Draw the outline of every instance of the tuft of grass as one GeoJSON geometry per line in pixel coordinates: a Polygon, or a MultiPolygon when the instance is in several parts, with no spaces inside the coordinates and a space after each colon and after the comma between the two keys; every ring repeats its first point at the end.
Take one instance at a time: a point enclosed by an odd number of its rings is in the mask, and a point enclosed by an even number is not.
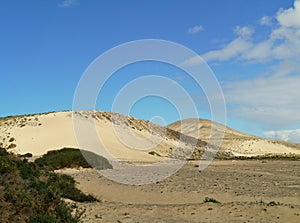
{"type": "Polygon", "coordinates": [[[75,168],[79,167],[88,168],[95,168],[99,170],[104,169],[112,169],[112,166],[107,159],[94,153],[87,151],[77,149],[69,148],[64,148],[60,150],[50,151],[41,157],[35,160],[36,164],[41,167],[46,168],[49,170],[55,170],[65,168],[75,168]]]}
{"type": "Polygon", "coordinates": [[[256,201],[256,203],[262,205],[263,204],[267,204],[263,201],[262,197],[259,201],[256,201]]]}
{"type": "Polygon", "coordinates": [[[154,156],[158,156],[161,157],[161,155],[154,151],[151,151],[147,153],[154,156]]]}
{"type": "Polygon", "coordinates": [[[6,148],[8,149],[12,149],[16,148],[17,145],[13,143],[12,143],[6,148]]]}
{"type": "Polygon", "coordinates": [[[205,197],[204,201],[202,202],[207,203],[221,203],[219,201],[213,198],[205,197]]]}

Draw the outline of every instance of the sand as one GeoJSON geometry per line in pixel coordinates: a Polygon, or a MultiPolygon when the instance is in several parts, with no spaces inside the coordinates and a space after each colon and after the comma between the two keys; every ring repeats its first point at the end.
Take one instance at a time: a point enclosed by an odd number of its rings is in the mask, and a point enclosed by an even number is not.
{"type": "MultiPolygon", "coordinates": [[[[127,185],[118,183],[105,178],[94,169],[66,169],[57,171],[72,175],[78,183],[78,188],[99,198],[102,202],[92,203],[76,203],[79,208],[86,209],[83,222],[206,222],[300,222],[300,161],[214,161],[208,168],[200,172],[197,166],[199,162],[190,162],[169,178],[145,185],[127,185]],[[205,197],[214,198],[221,203],[204,203],[205,197]]],[[[66,147],[87,149],[102,155],[103,149],[99,144],[99,139],[110,154],[119,159],[134,164],[160,162],[169,151],[178,145],[178,141],[175,136],[163,137],[147,127],[149,122],[127,117],[131,124],[118,123],[119,135],[115,135],[113,121],[109,113],[99,112],[95,115],[86,111],[79,116],[79,125],[83,126],[80,139],[76,138],[73,129],[72,116],[71,112],[52,113],[0,119],[0,143],[11,151],[22,154],[30,152],[37,157],[49,151],[66,147]],[[149,151],[158,151],[163,157],[150,155],[149,151]],[[99,138],[91,140],[90,136],[96,132],[99,138]],[[85,127],[93,125],[96,131],[91,131],[85,127]],[[82,143],[87,146],[82,147],[82,143]]],[[[279,154],[300,154],[299,145],[264,139],[243,134],[230,129],[223,142],[223,150],[239,155],[247,156],[260,155],[268,153],[279,154]]],[[[207,138],[207,131],[203,134],[203,139],[207,138]]],[[[122,176],[122,172],[114,172],[122,176]]],[[[142,174],[137,171],[132,174],[142,174]]],[[[162,173],[167,169],[161,169],[162,173]]]]}
{"type": "Polygon", "coordinates": [[[102,202],[89,204],[76,204],[81,208],[85,208],[86,212],[83,218],[84,222],[296,222],[300,222],[300,162],[296,161],[214,161],[208,168],[201,172],[198,172],[197,163],[191,162],[171,177],[154,184],[135,186],[121,184],[108,180],[92,169],[74,170],[67,169],[59,171],[72,175],[78,183],[78,187],[86,193],[90,193],[99,198],[102,202]],[[221,203],[204,203],[205,197],[214,198],[221,203]]]}
{"type": "Polygon", "coordinates": [[[300,154],[300,145],[276,140],[268,139],[263,138],[243,133],[235,130],[226,126],[208,120],[200,119],[186,119],[181,122],[180,121],[170,124],[168,127],[176,131],[182,132],[186,134],[194,137],[198,137],[203,140],[210,143],[220,142],[221,150],[229,152],[236,156],[253,156],[269,154],[300,154]],[[194,123],[198,123],[198,127],[199,128],[195,129],[196,124],[194,123]],[[212,134],[216,136],[215,138],[211,136],[212,134]],[[222,137],[221,141],[218,137],[222,137]]]}
{"type": "Polygon", "coordinates": [[[79,148],[95,152],[100,155],[107,151],[109,155],[121,160],[133,162],[156,162],[162,159],[162,158],[148,154],[148,152],[156,149],[162,151],[166,148],[176,147],[179,142],[169,139],[164,139],[160,137],[149,137],[149,131],[133,129],[126,126],[112,125],[112,122],[105,119],[105,118],[94,120],[89,116],[83,116],[79,118],[80,132],[81,136],[79,139],[73,129],[72,112],[59,112],[39,115],[35,115],[31,117],[17,117],[15,121],[8,121],[0,126],[0,139],[4,139],[4,147],[14,143],[16,147],[9,150],[20,154],[30,153],[36,156],[44,155],[47,151],[60,149],[65,147],[72,148],[79,148]],[[93,132],[97,134],[97,137],[92,137],[93,132]],[[15,140],[12,142],[7,141],[11,138],[15,140]],[[119,126],[118,135],[116,132],[119,126]]]}
{"type": "MultiPolygon", "coordinates": [[[[74,133],[74,128],[71,111],[44,114],[30,115],[18,117],[13,117],[0,120],[0,143],[4,147],[15,145],[9,150],[19,154],[30,153],[36,156],[40,156],[50,150],[57,150],[65,147],[74,148],[79,148],[92,151],[109,159],[118,159],[131,162],[156,162],[161,160],[179,145],[179,139],[171,135],[166,136],[162,136],[153,130],[149,129],[149,122],[133,118],[120,115],[117,116],[118,122],[113,120],[111,113],[105,112],[82,112],[78,115],[77,130],[77,134],[74,133]],[[157,151],[162,157],[154,156],[149,154],[150,151],[157,151]],[[114,121],[117,125],[112,125],[114,121]],[[128,123],[123,122],[126,119],[128,123]]],[[[235,155],[250,156],[269,154],[300,154],[300,145],[273,140],[264,139],[244,134],[229,128],[227,128],[225,136],[221,145],[221,150],[231,153],[235,155]]],[[[200,139],[209,142],[211,122],[204,120],[200,127],[200,139]]],[[[195,135],[193,128],[189,124],[194,122],[187,122],[187,128],[185,132],[191,135],[195,135]]],[[[181,126],[176,123],[170,126],[176,130],[181,126]]],[[[194,149],[184,144],[181,145],[184,149],[194,149]]],[[[218,131],[222,129],[222,125],[216,124],[218,131]]],[[[161,127],[160,131],[165,129],[161,127]]]]}

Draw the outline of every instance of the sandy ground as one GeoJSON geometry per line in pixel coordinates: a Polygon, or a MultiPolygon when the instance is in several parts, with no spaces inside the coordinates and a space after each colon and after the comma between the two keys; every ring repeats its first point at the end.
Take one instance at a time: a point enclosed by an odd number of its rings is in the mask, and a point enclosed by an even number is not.
{"type": "Polygon", "coordinates": [[[79,188],[88,193],[92,193],[103,202],[93,203],[76,204],[81,208],[86,208],[83,222],[209,222],[300,222],[300,161],[215,161],[206,169],[199,172],[196,162],[191,162],[171,177],[154,184],[136,186],[120,184],[107,179],[92,169],[82,170],[63,170],[62,172],[70,174],[76,179],[79,188]],[[204,203],[205,197],[214,198],[221,203],[204,203]]]}
{"type": "MultiPolygon", "coordinates": [[[[63,172],[70,174],[78,181],[78,187],[85,192],[93,194],[103,202],[88,204],[76,204],[81,208],[87,209],[83,222],[206,222],[300,222],[300,161],[215,161],[204,171],[199,172],[196,162],[188,164],[175,174],[164,180],[153,184],[138,186],[123,185],[107,179],[94,170],[63,170],[63,172]],[[215,198],[221,203],[204,203],[205,197],[215,198]]],[[[80,133],[75,136],[70,112],[59,112],[32,116],[16,117],[0,120],[0,143],[11,151],[22,154],[28,152],[38,157],[50,150],[60,149],[64,147],[80,148],[92,151],[101,155],[104,150],[115,157],[132,163],[143,162],[157,162],[163,158],[148,154],[149,149],[168,154],[169,150],[176,148],[178,141],[171,138],[160,138],[147,127],[147,122],[131,118],[131,126],[120,124],[116,136],[112,118],[106,113],[100,112],[95,120],[94,114],[84,113],[79,116],[78,129],[80,133]]],[[[300,154],[299,145],[292,145],[285,143],[256,138],[245,139],[240,135],[230,130],[233,136],[225,139],[223,150],[227,148],[233,153],[245,155],[258,155],[268,153],[286,154],[291,153],[300,154]]],[[[153,180],[152,176],[137,171],[132,174],[153,180]]],[[[163,173],[169,169],[161,168],[157,173],[163,173]]],[[[116,176],[124,174],[117,171],[116,176]]]]}

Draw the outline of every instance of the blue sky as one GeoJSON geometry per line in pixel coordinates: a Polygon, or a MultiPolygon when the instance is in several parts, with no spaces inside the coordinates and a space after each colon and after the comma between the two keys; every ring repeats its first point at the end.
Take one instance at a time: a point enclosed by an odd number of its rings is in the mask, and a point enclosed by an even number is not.
{"type": "MultiPolygon", "coordinates": [[[[72,109],[73,96],[78,82],[88,65],[97,57],[111,48],[129,41],[144,39],[161,39],[176,42],[192,49],[204,58],[214,72],[220,83],[227,103],[228,125],[239,130],[252,134],[300,142],[300,58],[300,2],[292,0],[270,0],[258,1],[254,0],[180,1],[134,1],[62,0],[33,0],[21,1],[2,0],[0,10],[0,72],[1,76],[0,89],[0,97],[1,101],[0,116],[34,113],[72,109]]],[[[164,65],[146,63],[125,68],[116,74],[106,86],[104,96],[97,102],[97,108],[109,111],[114,95],[125,83],[143,74],[160,74],[174,79],[187,89],[197,100],[192,82],[185,78],[180,70],[164,65]]],[[[162,99],[149,97],[142,101],[138,102],[132,110],[131,114],[141,119],[151,119],[155,116],[162,116],[167,124],[179,118],[171,104],[162,99]]],[[[210,118],[206,105],[198,104],[200,117],[210,118]]],[[[199,62],[191,57],[187,66],[193,66],[199,62]]]]}

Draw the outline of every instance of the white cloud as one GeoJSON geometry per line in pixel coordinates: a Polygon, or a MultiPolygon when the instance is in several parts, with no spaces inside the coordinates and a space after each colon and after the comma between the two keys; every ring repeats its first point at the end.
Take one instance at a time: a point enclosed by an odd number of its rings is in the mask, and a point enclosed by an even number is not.
{"type": "Polygon", "coordinates": [[[298,0],[296,0],[294,3],[294,8],[292,8],[285,10],[281,9],[277,14],[277,20],[279,21],[280,25],[288,27],[300,27],[300,1],[298,0]]]}
{"type": "Polygon", "coordinates": [[[253,48],[253,44],[250,40],[254,32],[254,29],[250,27],[244,26],[245,27],[237,26],[236,26],[233,31],[239,36],[227,45],[221,49],[220,50],[216,50],[210,51],[202,55],[203,59],[207,61],[224,61],[232,59],[237,57],[241,57],[244,53],[245,52],[249,51],[253,48]]]}
{"type": "MultiPolygon", "coordinates": [[[[260,42],[253,41],[254,28],[243,26],[236,26],[233,31],[239,36],[220,49],[207,52],[202,55],[205,60],[210,61],[222,61],[234,59],[247,62],[264,62],[276,59],[277,60],[285,60],[297,58],[299,57],[300,47],[300,0],[294,2],[294,7],[286,10],[279,10],[275,18],[277,22],[277,28],[272,30],[270,35],[264,40],[260,42]]],[[[264,16],[261,20],[261,24],[268,25],[272,17],[264,16]]]]}
{"type": "Polygon", "coordinates": [[[192,57],[184,61],[181,65],[184,66],[193,66],[204,62],[202,57],[198,56],[194,56],[196,57],[192,57]]]}
{"type": "MultiPolygon", "coordinates": [[[[266,69],[261,72],[261,77],[256,76],[252,79],[250,79],[222,84],[228,108],[228,115],[231,116],[253,121],[260,124],[263,129],[268,130],[273,130],[285,128],[295,124],[300,123],[300,33],[300,1],[295,1],[293,8],[279,11],[273,18],[274,23],[270,29],[270,33],[263,41],[255,41],[254,28],[238,26],[233,30],[238,36],[227,44],[219,49],[207,52],[202,55],[205,60],[214,62],[223,61],[227,61],[242,62],[244,65],[250,62],[252,64],[265,64],[266,69]]],[[[186,65],[192,66],[203,61],[196,57],[191,59],[186,65]]],[[[262,17],[261,24],[267,25],[270,17],[262,17]]],[[[293,140],[296,138],[290,136],[289,140],[293,140]]]]}
{"type": "Polygon", "coordinates": [[[188,29],[188,33],[191,34],[195,34],[201,31],[203,31],[203,27],[201,25],[197,25],[193,27],[188,29]]]}
{"type": "Polygon", "coordinates": [[[272,53],[272,45],[271,41],[266,41],[256,44],[251,44],[252,47],[245,51],[243,51],[243,53],[241,56],[242,59],[245,60],[261,62],[268,60],[269,60],[270,57],[272,53]]]}
{"type": "Polygon", "coordinates": [[[236,26],[233,31],[239,36],[240,36],[244,38],[246,38],[251,37],[254,32],[254,29],[250,27],[244,26],[245,27],[237,26],[236,26]]]}
{"type": "Polygon", "coordinates": [[[297,129],[293,130],[288,130],[272,131],[264,132],[264,136],[268,138],[278,139],[281,140],[293,142],[297,142],[300,143],[300,129],[297,129]]]}
{"type": "Polygon", "coordinates": [[[221,50],[217,50],[211,51],[202,55],[203,59],[207,61],[211,61],[215,60],[220,61],[225,61],[241,55],[244,52],[252,48],[252,43],[245,39],[241,37],[238,37],[238,38],[229,43],[229,44],[222,49],[221,50]]]}
{"type": "Polygon", "coordinates": [[[300,26],[299,28],[293,27],[288,28],[286,27],[281,27],[271,33],[271,41],[273,41],[273,55],[272,53],[273,58],[281,60],[294,59],[299,59],[300,45],[300,26]]]}
{"type": "Polygon", "coordinates": [[[296,123],[300,123],[300,118],[299,114],[300,110],[300,75],[290,76],[273,75],[272,77],[257,78],[253,80],[247,80],[224,84],[223,87],[226,101],[228,104],[228,113],[230,116],[239,117],[259,123],[268,129],[272,129],[291,125],[296,123]]]}
{"type": "Polygon", "coordinates": [[[63,0],[62,2],[58,4],[59,7],[64,8],[68,8],[72,6],[77,3],[77,0],[63,0]]]}
{"type": "Polygon", "coordinates": [[[260,24],[266,26],[271,26],[272,24],[272,17],[268,16],[263,16],[260,20],[260,24]]]}

